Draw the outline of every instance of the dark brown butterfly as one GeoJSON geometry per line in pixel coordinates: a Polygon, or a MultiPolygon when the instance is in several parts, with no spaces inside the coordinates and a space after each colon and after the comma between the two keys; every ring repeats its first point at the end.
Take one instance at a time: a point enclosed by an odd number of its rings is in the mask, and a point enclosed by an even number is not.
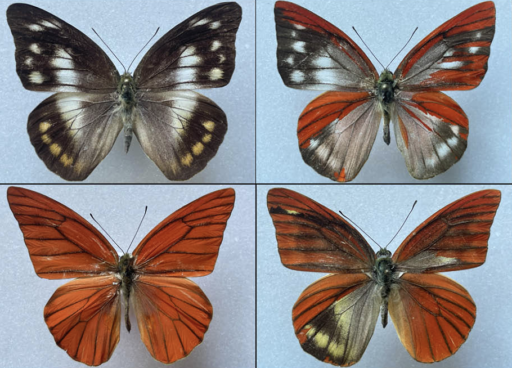
{"type": "Polygon", "coordinates": [[[78,181],[85,179],[110,151],[120,131],[124,128],[125,148],[128,152],[133,132],[146,154],[170,180],[187,180],[204,168],[209,160],[215,156],[227,130],[226,114],[213,101],[190,89],[221,87],[229,83],[235,67],[235,38],[241,19],[241,8],[236,2],[216,4],[191,16],[168,32],[154,44],[142,59],[132,76],[127,70],[121,76],[107,55],[87,36],[66,22],[43,10],[27,4],[12,4],[7,11],[7,18],[16,46],[16,69],[24,87],[29,90],[58,92],[45,100],[31,112],[28,121],[28,133],[36,152],[50,170],[67,180],[78,181]]]}
{"type": "Polygon", "coordinates": [[[495,7],[492,1],[480,3],[466,10],[444,23],[428,35],[407,54],[394,73],[386,69],[379,75],[368,57],[350,37],[327,21],[306,9],[290,2],[278,1],[275,6],[275,17],[278,46],[277,51],[278,70],[285,84],[292,88],[312,90],[328,90],[310,103],[300,115],[297,130],[300,151],[305,162],[320,174],[336,181],[351,181],[357,176],[368,158],[379,128],[380,122],[384,117],[384,142],[390,143],[389,122],[393,123],[397,144],[404,158],[409,173],[416,179],[428,179],[446,171],[461,158],[467,146],[468,118],[460,106],[442,91],[474,89],[481,83],[487,71],[487,63],[495,30],[495,7]]]}
{"type": "Polygon", "coordinates": [[[71,358],[88,365],[99,365],[109,360],[119,342],[122,307],[124,303],[126,328],[130,331],[129,308],[133,304],[142,341],[154,358],[163,363],[171,363],[187,356],[202,341],[212,319],[213,307],[199,286],[187,278],[208,275],[213,271],[228,220],[234,207],[235,191],[230,188],[212,192],[188,204],[167,217],[146,236],[132,253],[125,253],[121,258],[103,235],[79,214],[51,198],[25,188],[9,187],[7,194],[9,205],[21,229],[35,271],[39,277],[49,279],[64,279],[75,278],[57,289],[44,308],[45,321],[56,342],[71,358]]]}
{"type": "Polygon", "coordinates": [[[382,324],[386,327],[389,311],[401,342],[415,360],[426,363],[440,361],[454,354],[467,338],[476,318],[476,306],[467,290],[454,281],[437,273],[478,267],[485,262],[490,231],[502,194],[496,190],[483,190],[466,196],[446,206],[427,219],[407,237],[393,255],[385,248],[375,253],[360,233],[341,216],[309,198],[291,190],[276,188],[268,191],[268,209],[275,226],[279,252],[283,265],[295,270],[330,273],[305,289],[294,305],[292,315],[295,332],[303,349],[318,359],[339,366],[351,366],[360,360],[372,336],[380,312],[382,324]]]}

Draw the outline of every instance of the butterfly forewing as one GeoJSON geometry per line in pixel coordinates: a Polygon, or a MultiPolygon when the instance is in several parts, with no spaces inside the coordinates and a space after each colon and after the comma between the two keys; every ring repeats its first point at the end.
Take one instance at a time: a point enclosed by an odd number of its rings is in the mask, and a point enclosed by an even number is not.
{"type": "Polygon", "coordinates": [[[478,86],[487,72],[487,63],[490,53],[490,47],[495,32],[496,10],[493,2],[489,1],[475,5],[449,20],[432,32],[409,52],[397,69],[395,73],[400,88],[407,91],[436,90],[469,90],[478,86]]]}
{"type": "Polygon", "coordinates": [[[7,11],[7,20],[11,29],[16,47],[16,66],[18,74],[25,88],[30,90],[41,91],[108,93],[114,92],[117,87],[119,75],[114,65],[104,52],[88,37],[69,24],[55,16],[39,8],[25,4],[12,4],[7,11]]]}
{"type": "Polygon", "coordinates": [[[454,354],[466,340],[476,318],[476,307],[469,293],[460,285],[454,281],[442,275],[419,275],[406,273],[393,285],[389,301],[389,311],[401,342],[414,359],[421,362],[430,363],[442,360],[454,354]]]}
{"type": "Polygon", "coordinates": [[[117,253],[101,233],[82,217],[70,209],[56,201],[41,194],[23,188],[9,187],[7,194],[7,198],[11,209],[20,227],[36,273],[42,278],[53,279],[60,279],[98,275],[115,270],[117,266],[118,257],[117,253]]]}
{"type": "Polygon", "coordinates": [[[155,163],[169,180],[187,180],[205,167],[210,159],[214,157],[227,132],[227,119],[225,113],[213,101],[198,93],[191,91],[170,91],[157,93],[151,92],[141,93],[138,105],[138,117],[134,126],[134,131],[144,151],[155,163]]]}
{"type": "Polygon", "coordinates": [[[134,73],[135,82],[141,90],[162,91],[181,89],[191,89],[220,87],[229,83],[235,67],[235,41],[242,14],[241,6],[234,2],[216,4],[195,14],[184,21],[164,35],[147,53],[141,61],[134,73]]]}
{"type": "Polygon", "coordinates": [[[202,341],[212,318],[213,310],[208,299],[197,284],[185,278],[177,277],[165,277],[142,275],[135,281],[133,299],[141,338],[148,350],[154,358],[163,363],[168,364],[185,357],[202,341]]]}
{"type": "Polygon", "coordinates": [[[31,142],[40,158],[50,170],[66,180],[73,181],[85,180],[110,151],[123,126],[121,116],[117,113],[118,107],[111,94],[67,93],[57,93],[45,100],[31,112],[28,121],[28,130],[31,142]]]}
{"type": "Polygon", "coordinates": [[[485,190],[473,193],[458,200],[445,207],[433,215],[412,232],[403,242],[393,255],[398,272],[422,273],[443,272],[477,267],[485,262],[490,231],[502,194],[496,190],[485,190]]]}
{"type": "Polygon", "coordinates": [[[325,90],[343,90],[347,91],[372,89],[378,75],[373,65],[361,49],[343,32],[325,20],[304,8],[292,3],[281,1],[275,3],[275,16],[278,47],[277,51],[278,69],[284,83],[290,87],[302,89],[325,90]]]}
{"type": "Polygon", "coordinates": [[[357,273],[371,270],[374,262],[374,252],[364,238],[346,221],[337,214],[322,205],[299,193],[283,188],[275,188],[268,192],[267,203],[268,209],[275,226],[279,252],[283,265],[291,269],[318,272],[357,273]]]}
{"type": "Polygon", "coordinates": [[[78,361],[88,365],[97,366],[109,360],[119,341],[120,335],[121,310],[120,283],[118,278],[114,275],[102,276],[75,279],[59,287],[49,300],[44,310],[45,321],[58,346],[65,350],[69,356],[78,361]]]}

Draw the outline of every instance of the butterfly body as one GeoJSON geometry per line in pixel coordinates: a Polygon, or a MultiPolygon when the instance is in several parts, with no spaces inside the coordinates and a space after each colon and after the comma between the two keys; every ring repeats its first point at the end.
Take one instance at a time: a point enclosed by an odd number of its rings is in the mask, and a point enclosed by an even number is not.
{"type": "Polygon", "coordinates": [[[125,145],[125,152],[128,153],[132,138],[133,132],[133,124],[136,120],[137,92],[136,84],[129,72],[125,72],[121,77],[118,90],[117,91],[117,99],[119,108],[117,113],[122,115],[121,116],[124,129],[125,145]]]}
{"type": "Polygon", "coordinates": [[[116,275],[120,280],[121,284],[119,289],[120,289],[124,298],[125,312],[125,324],[126,328],[130,333],[131,329],[131,323],[129,317],[130,296],[133,288],[133,284],[136,277],[136,273],[133,267],[134,259],[130,253],[126,253],[120,258],[119,263],[118,271],[119,271],[116,275]]]}
{"type": "Polygon", "coordinates": [[[389,124],[391,120],[391,111],[394,107],[392,106],[395,96],[395,90],[396,82],[393,75],[389,70],[385,69],[380,75],[378,81],[376,82],[375,93],[380,103],[380,107],[384,118],[383,135],[384,142],[388,145],[390,144],[390,133],[389,124]]]}
{"type": "Polygon", "coordinates": [[[372,278],[380,288],[380,295],[382,299],[381,306],[381,321],[384,328],[386,327],[388,319],[388,298],[390,294],[392,285],[397,278],[391,252],[386,249],[382,249],[377,252],[372,278]]]}

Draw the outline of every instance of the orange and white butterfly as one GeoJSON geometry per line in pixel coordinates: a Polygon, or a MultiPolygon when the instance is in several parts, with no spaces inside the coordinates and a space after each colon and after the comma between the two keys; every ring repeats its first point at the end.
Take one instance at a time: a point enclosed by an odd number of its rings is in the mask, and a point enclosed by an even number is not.
{"type": "Polygon", "coordinates": [[[198,285],[186,278],[208,275],[213,271],[227,222],[234,206],[235,192],[232,188],[215,191],[192,202],[170,215],[145,236],[132,254],[125,253],[121,258],[103,235],[85,219],[69,208],[42,194],[19,187],[9,187],[7,194],[8,202],[23,234],[35,271],[39,277],[50,279],[75,279],[57,288],[44,309],[44,319],[58,346],[65,350],[71,358],[88,365],[96,366],[108,361],[119,341],[120,333],[122,301],[124,302],[126,327],[130,332],[129,308],[131,302],[134,308],[142,341],[155,359],[163,363],[172,363],[188,355],[203,339],[212,318],[213,307],[198,285]]]}
{"type": "Polygon", "coordinates": [[[479,85],[487,72],[487,63],[495,30],[495,7],[492,1],[480,3],[466,10],[439,26],[412,49],[393,73],[386,68],[380,75],[364,52],[349,36],[327,21],[304,8],[290,2],[278,1],[275,6],[275,17],[277,37],[277,66],[283,81],[288,87],[309,90],[329,90],[310,102],[300,116],[297,130],[300,150],[304,161],[320,174],[333,180],[342,182],[351,181],[356,177],[367,160],[376,137],[381,119],[384,118],[384,142],[390,143],[389,122],[393,123],[397,144],[404,158],[409,173],[416,179],[428,179],[446,171],[461,158],[466,148],[469,129],[467,116],[459,105],[441,91],[474,89],[479,85]]]}
{"type": "Polygon", "coordinates": [[[339,366],[351,366],[360,360],[372,336],[380,313],[383,327],[387,324],[388,310],[402,343],[413,358],[420,362],[428,363],[440,361],[453,355],[466,340],[476,318],[476,306],[467,290],[456,282],[437,273],[478,267],[485,262],[491,226],[501,199],[499,190],[483,190],[466,196],[446,206],[427,219],[407,237],[393,255],[385,248],[375,253],[361,234],[341,216],[302,194],[284,188],[275,188],[268,191],[267,206],[275,226],[279,253],[284,266],[294,270],[330,273],[305,289],[293,307],[292,316],[295,333],[303,349],[318,359],[339,366]]]}

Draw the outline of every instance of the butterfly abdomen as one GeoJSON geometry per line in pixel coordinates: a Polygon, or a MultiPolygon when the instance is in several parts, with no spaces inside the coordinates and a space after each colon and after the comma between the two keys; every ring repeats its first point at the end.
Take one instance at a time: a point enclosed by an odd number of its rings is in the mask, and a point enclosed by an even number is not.
{"type": "Polygon", "coordinates": [[[135,82],[130,74],[127,72],[121,76],[120,82],[118,88],[118,100],[120,107],[120,112],[124,128],[125,146],[125,152],[128,152],[132,140],[134,116],[136,104],[136,87],[135,82]]]}

